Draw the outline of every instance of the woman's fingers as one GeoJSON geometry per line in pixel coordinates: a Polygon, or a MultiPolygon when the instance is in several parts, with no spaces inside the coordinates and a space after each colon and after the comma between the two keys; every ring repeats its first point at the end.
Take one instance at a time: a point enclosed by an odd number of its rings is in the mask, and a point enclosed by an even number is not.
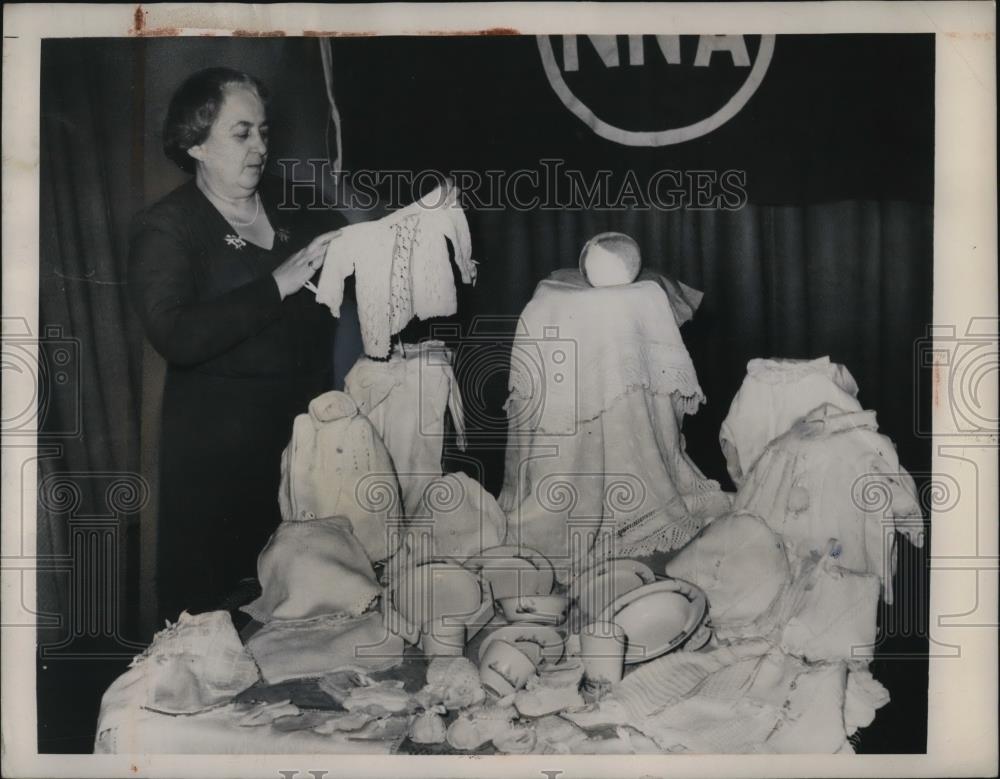
{"type": "Polygon", "coordinates": [[[306,264],[309,269],[317,270],[323,266],[325,259],[325,250],[321,247],[318,249],[313,249],[310,246],[310,250],[306,252],[306,264]]]}
{"type": "Polygon", "coordinates": [[[272,273],[278,283],[279,289],[283,298],[298,291],[307,283],[324,264],[327,250],[329,243],[341,233],[337,230],[322,234],[311,241],[309,245],[292,255],[272,273]]]}
{"type": "Polygon", "coordinates": [[[340,235],[340,230],[336,230],[330,232],[324,233],[313,239],[309,246],[309,250],[316,249],[325,249],[329,242],[340,235]]]}
{"type": "Polygon", "coordinates": [[[326,253],[330,242],[340,234],[339,230],[323,234],[314,239],[303,251],[306,257],[305,261],[308,267],[313,269],[317,269],[321,268],[325,260],[326,253]]]}

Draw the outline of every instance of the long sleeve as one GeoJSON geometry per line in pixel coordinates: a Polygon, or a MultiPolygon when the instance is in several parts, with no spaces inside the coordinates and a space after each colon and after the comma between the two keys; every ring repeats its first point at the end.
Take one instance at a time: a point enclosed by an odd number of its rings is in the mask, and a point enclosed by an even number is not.
{"type": "Polygon", "coordinates": [[[281,297],[276,283],[270,273],[208,301],[198,300],[191,251],[169,230],[146,225],[134,233],[130,249],[129,293],[151,343],[171,363],[184,366],[196,365],[218,356],[259,331],[279,316],[281,309],[281,297]]]}
{"type": "Polygon", "coordinates": [[[345,282],[355,271],[354,257],[358,250],[358,237],[364,235],[358,226],[350,231],[346,230],[342,236],[332,241],[327,248],[325,258],[318,285],[316,300],[329,308],[334,317],[339,317],[345,293],[345,282]]]}

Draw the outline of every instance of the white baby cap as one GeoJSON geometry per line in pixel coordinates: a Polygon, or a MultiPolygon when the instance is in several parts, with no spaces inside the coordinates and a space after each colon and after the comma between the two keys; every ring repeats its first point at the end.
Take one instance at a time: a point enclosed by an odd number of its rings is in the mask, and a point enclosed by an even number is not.
{"type": "Polygon", "coordinates": [[[361,614],[380,592],[372,566],[354,533],[350,521],[341,516],[306,522],[282,522],[258,557],[258,575],[262,588],[262,596],[242,609],[259,622],[266,623],[272,620],[301,620],[324,616],[361,614]]]}
{"type": "Polygon", "coordinates": [[[425,537],[425,541],[411,543],[415,565],[425,556],[421,550],[432,550],[433,555],[463,558],[480,553],[483,549],[501,544],[506,537],[507,519],[493,495],[484,489],[480,483],[461,472],[446,474],[430,482],[425,489],[415,517],[410,518],[408,534],[425,537]]]}
{"type": "Polygon", "coordinates": [[[614,286],[632,283],[639,274],[642,264],[639,247],[635,240],[623,233],[615,232],[605,232],[592,237],[584,246],[579,259],[580,270],[589,283],[595,287],[614,286]]]}
{"type": "Polygon", "coordinates": [[[747,625],[766,612],[791,579],[791,572],[781,540],[759,517],[747,512],[737,512],[712,521],[672,559],[666,564],[665,573],[669,576],[691,582],[706,592],[710,605],[710,614],[713,624],[720,627],[747,625]]]}
{"type": "Polygon", "coordinates": [[[257,667],[239,639],[228,612],[215,611],[192,615],[182,611],[177,622],[156,633],[150,646],[142,653],[134,657],[128,670],[114,681],[102,697],[97,733],[126,726],[122,721],[142,707],[169,714],[193,714],[229,701],[236,695],[259,681],[260,677],[257,667]]]}
{"type": "Polygon", "coordinates": [[[282,518],[286,521],[305,521],[336,516],[345,517],[350,521],[356,536],[371,562],[387,559],[395,550],[395,544],[389,541],[390,527],[401,515],[398,482],[389,453],[371,422],[362,414],[350,396],[342,392],[330,391],[310,401],[308,413],[296,417],[290,442],[283,453],[279,502],[282,518]]]}

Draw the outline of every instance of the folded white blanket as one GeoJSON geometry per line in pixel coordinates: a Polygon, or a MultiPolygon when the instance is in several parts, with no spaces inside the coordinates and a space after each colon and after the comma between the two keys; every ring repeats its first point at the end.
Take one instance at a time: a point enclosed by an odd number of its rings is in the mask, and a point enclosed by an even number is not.
{"type": "Polygon", "coordinates": [[[356,733],[338,731],[318,725],[316,729],[304,727],[314,721],[333,720],[344,715],[331,711],[324,719],[309,713],[280,718],[274,722],[252,727],[245,726],[246,710],[237,704],[227,704],[221,707],[190,716],[172,716],[144,709],[124,711],[118,727],[98,731],[94,752],[98,754],[199,754],[214,755],[237,754],[392,754],[403,736],[359,739],[356,733]],[[292,720],[306,719],[299,728],[292,720]],[[291,729],[280,727],[288,722],[291,729]]]}
{"type": "Polygon", "coordinates": [[[253,635],[247,642],[247,648],[258,665],[265,681],[272,684],[290,679],[316,677],[346,667],[353,667],[376,671],[394,667],[402,662],[403,642],[401,638],[389,632],[380,612],[369,612],[356,617],[322,617],[310,620],[288,621],[273,621],[253,635]]]}
{"type": "Polygon", "coordinates": [[[562,716],[585,728],[599,728],[614,724],[626,724],[649,736],[661,751],[707,753],[785,752],[838,752],[845,747],[844,705],[847,667],[845,663],[809,664],[772,646],[769,642],[757,640],[697,653],[677,652],[651,661],[624,678],[603,701],[586,709],[564,712],[562,716]]]}

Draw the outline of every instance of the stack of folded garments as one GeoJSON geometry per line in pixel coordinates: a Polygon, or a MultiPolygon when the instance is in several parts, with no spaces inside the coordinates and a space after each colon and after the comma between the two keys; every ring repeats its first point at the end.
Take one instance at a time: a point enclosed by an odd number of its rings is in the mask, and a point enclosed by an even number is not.
{"type": "Polygon", "coordinates": [[[347,665],[377,671],[400,664],[404,642],[389,630],[379,607],[380,587],[372,565],[394,554],[402,537],[399,489],[391,459],[375,427],[346,392],[327,392],[311,401],[308,413],[296,417],[291,440],[283,455],[280,503],[284,519],[258,557],[258,575],[262,588],[262,596],[242,609],[263,625],[246,644],[268,684],[295,678],[316,677],[347,665]]]}
{"type": "Polygon", "coordinates": [[[260,556],[258,562],[258,574],[262,587],[262,596],[242,609],[264,625],[246,643],[266,682],[275,683],[293,678],[316,677],[344,666],[354,666],[371,670],[382,670],[400,664],[403,650],[402,639],[389,631],[381,612],[374,610],[380,591],[372,566],[346,518],[336,517],[302,522],[282,522],[260,556]]]}

